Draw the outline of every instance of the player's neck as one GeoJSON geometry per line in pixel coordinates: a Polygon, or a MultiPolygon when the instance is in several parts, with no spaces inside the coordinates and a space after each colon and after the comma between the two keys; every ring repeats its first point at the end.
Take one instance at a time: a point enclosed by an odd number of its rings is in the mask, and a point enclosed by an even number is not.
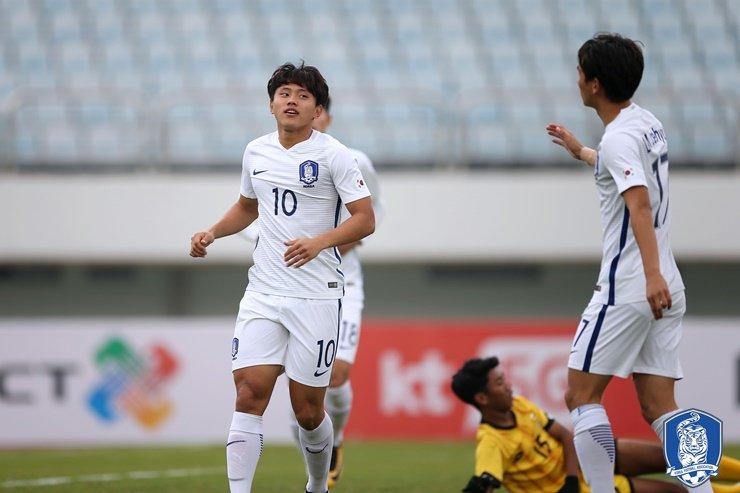
{"type": "Polygon", "coordinates": [[[497,427],[506,428],[516,425],[516,420],[512,411],[510,410],[502,411],[485,409],[481,411],[483,421],[497,427]]]}
{"type": "Polygon", "coordinates": [[[595,108],[598,115],[602,121],[605,127],[615,119],[623,109],[628,107],[632,104],[630,99],[622,102],[616,103],[606,100],[604,100],[595,108]]]}
{"type": "Polygon", "coordinates": [[[278,126],[278,138],[280,143],[285,149],[289,149],[299,143],[309,139],[313,131],[312,127],[310,124],[305,127],[290,130],[283,127],[278,126]]]}

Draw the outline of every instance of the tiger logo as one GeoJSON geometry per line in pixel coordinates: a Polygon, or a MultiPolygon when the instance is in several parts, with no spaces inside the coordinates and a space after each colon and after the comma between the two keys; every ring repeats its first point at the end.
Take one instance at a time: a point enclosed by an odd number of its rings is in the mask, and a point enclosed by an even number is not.
{"type": "Polygon", "coordinates": [[[701,419],[697,413],[692,412],[690,417],[680,422],[677,426],[676,431],[679,440],[678,457],[683,467],[687,467],[691,465],[707,463],[708,440],[706,430],[703,426],[694,424],[701,419]]]}
{"type": "Polygon", "coordinates": [[[691,409],[673,414],[664,424],[664,454],[668,467],[666,473],[677,479],[690,488],[694,488],[702,484],[717,474],[722,448],[722,422],[714,416],[698,409],[691,409]]]}

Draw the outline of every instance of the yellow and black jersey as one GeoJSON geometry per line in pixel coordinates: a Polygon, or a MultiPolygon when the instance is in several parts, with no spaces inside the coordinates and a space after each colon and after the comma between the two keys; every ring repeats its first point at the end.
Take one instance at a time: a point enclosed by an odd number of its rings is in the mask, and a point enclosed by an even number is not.
{"type": "MultiPolygon", "coordinates": [[[[512,409],[515,421],[514,425],[509,427],[498,427],[482,421],[477,433],[476,461],[475,472],[476,477],[494,477],[488,484],[500,483],[511,493],[557,493],[564,484],[566,476],[564,451],[561,443],[548,432],[554,421],[548,415],[534,404],[522,396],[514,397],[512,409]]],[[[632,487],[627,477],[615,474],[615,493],[631,493],[632,487]]],[[[579,474],[581,493],[590,493],[590,489],[579,474]]]]}
{"type": "Polygon", "coordinates": [[[475,474],[479,476],[488,473],[500,481],[510,493],[526,493],[530,492],[555,493],[563,486],[565,478],[564,454],[562,444],[547,432],[554,421],[543,411],[524,397],[518,396],[514,398],[512,409],[515,421],[513,426],[504,428],[483,422],[479,427],[477,434],[476,463],[475,474]]]}

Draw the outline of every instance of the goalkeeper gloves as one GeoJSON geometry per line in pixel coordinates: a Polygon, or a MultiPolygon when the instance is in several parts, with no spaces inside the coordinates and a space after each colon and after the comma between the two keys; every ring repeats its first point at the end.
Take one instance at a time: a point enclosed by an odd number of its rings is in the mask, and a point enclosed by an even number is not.
{"type": "Polygon", "coordinates": [[[473,476],[463,490],[463,493],[487,493],[490,487],[491,488],[495,489],[501,486],[500,481],[490,474],[484,473],[480,476],[473,476]]]}
{"type": "Polygon", "coordinates": [[[575,476],[566,476],[565,483],[557,493],[580,493],[579,477],[575,476]]]}

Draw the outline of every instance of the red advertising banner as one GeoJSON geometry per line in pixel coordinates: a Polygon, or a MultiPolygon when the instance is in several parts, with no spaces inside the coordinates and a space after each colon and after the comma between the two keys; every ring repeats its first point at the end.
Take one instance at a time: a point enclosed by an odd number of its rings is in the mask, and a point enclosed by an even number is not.
{"type": "MultiPolygon", "coordinates": [[[[373,320],[363,326],[358,357],[352,373],[354,404],[347,435],[354,438],[423,439],[459,439],[473,437],[480,418],[476,410],[458,401],[450,389],[451,376],[468,359],[474,357],[498,356],[502,367],[515,392],[525,396],[539,405],[558,421],[569,427],[570,421],[563,399],[567,378],[567,360],[576,322],[567,320],[543,321],[488,321],[451,320],[437,321],[411,320],[373,320]]],[[[632,381],[614,378],[605,397],[605,404],[616,436],[655,438],[654,431],[642,420],[632,381]]]]}

